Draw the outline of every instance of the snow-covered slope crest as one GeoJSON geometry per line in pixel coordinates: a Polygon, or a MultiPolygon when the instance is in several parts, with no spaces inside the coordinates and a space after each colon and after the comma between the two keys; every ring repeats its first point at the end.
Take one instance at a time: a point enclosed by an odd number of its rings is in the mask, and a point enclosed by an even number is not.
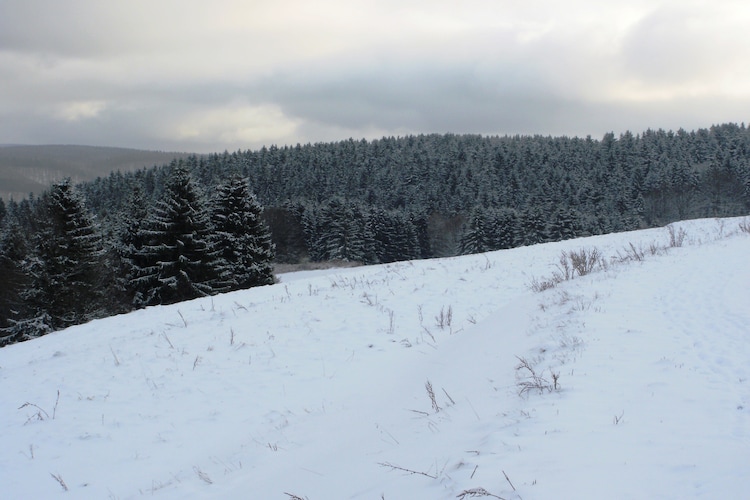
{"type": "Polygon", "coordinates": [[[99,320],[0,350],[0,498],[307,498],[418,499],[465,498],[741,498],[750,490],[750,284],[748,219],[688,221],[663,229],[609,235],[465,257],[340,270],[263,287],[99,320]],[[600,252],[596,273],[559,281],[563,252],[600,252]],[[541,293],[531,291],[532,283],[555,285],[541,293]]]}

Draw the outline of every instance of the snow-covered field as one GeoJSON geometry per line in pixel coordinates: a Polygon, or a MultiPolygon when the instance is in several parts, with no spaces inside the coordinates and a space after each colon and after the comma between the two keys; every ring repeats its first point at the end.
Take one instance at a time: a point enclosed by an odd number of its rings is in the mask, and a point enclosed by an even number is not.
{"type": "Polygon", "coordinates": [[[680,498],[747,498],[750,494],[750,234],[737,230],[743,219],[688,221],[672,227],[685,233],[684,245],[651,255],[650,247],[670,247],[667,228],[616,234],[464,257],[282,276],[280,284],[111,317],[0,350],[0,499],[92,498],[375,499],[521,498],[525,499],[680,498]],[[597,248],[609,263],[609,268],[567,281],[538,294],[529,287],[554,275],[562,252],[597,248]],[[643,261],[618,262],[635,248],[646,253],[643,261]]]}

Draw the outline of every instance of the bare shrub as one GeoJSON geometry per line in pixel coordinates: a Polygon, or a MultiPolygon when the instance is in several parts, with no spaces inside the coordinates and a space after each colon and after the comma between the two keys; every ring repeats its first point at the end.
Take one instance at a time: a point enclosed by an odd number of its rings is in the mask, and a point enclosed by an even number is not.
{"type": "Polygon", "coordinates": [[[554,274],[555,279],[556,277],[560,281],[566,281],[572,279],[574,276],[570,258],[566,252],[562,252],[559,258],[559,262],[557,266],[558,272],[554,274]]]}
{"type": "Polygon", "coordinates": [[[448,308],[442,307],[439,314],[435,318],[436,322],[436,326],[442,329],[446,327],[451,327],[453,315],[452,306],[448,306],[448,308]]]}
{"type": "Polygon", "coordinates": [[[595,248],[591,249],[584,249],[586,248],[575,251],[570,251],[567,253],[567,257],[573,270],[580,276],[584,276],[596,270],[601,267],[602,255],[599,249],[595,248]]]}
{"type": "Polygon", "coordinates": [[[673,248],[678,247],[682,247],[685,241],[687,235],[686,231],[682,228],[676,229],[674,225],[667,226],[669,237],[669,247],[673,248]]]}
{"type": "Polygon", "coordinates": [[[618,251],[619,262],[623,262],[637,261],[639,262],[645,260],[645,252],[642,247],[637,247],[631,242],[624,249],[624,254],[622,254],[618,251]]]}
{"type": "Polygon", "coordinates": [[[746,218],[741,222],[739,224],[739,230],[745,233],[750,234],[750,219],[746,218]]]}
{"type": "Polygon", "coordinates": [[[551,392],[554,390],[559,390],[559,373],[550,372],[553,378],[553,383],[550,383],[542,374],[537,372],[528,360],[517,356],[520,363],[516,367],[516,376],[519,396],[523,396],[532,391],[537,391],[541,394],[546,391],[551,392]]]}
{"type": "Polygon", "coordinates": [[[560,282],[555,277],[543,279],[533,278],[529,286],[533,292],[538,293],[551,289],[557,286],[560,282]]]}

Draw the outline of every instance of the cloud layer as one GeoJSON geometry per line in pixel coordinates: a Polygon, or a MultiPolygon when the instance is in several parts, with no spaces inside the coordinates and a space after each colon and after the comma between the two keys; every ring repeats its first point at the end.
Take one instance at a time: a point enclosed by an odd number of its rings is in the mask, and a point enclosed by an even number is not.
{"type": "Polygon", "coordinates": [[[750,46],[742,33],[750,23],[750,5],[739,1],[640,1],[623,2],[531,0],[523,3],[510,0],[425,1],[415,0],[272,2],[175,0],[114,2],[84,0],[3,0],[0,18],[0,143],[71,143],[204,152],[253,148],[266,144],[286,144],[426,132],[581,135],[663,128],[694,128],[727,121],[744,122],[750,113],[750,46]]]}

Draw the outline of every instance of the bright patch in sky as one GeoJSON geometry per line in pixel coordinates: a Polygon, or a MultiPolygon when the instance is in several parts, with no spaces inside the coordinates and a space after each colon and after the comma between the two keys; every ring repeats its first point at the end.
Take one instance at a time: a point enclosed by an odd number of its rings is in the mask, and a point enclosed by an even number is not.
{"type": "Polygon", "coordinates": [[[61,105],[56,114],[60,119],[67,121],[79,121],[79,120],[96,118],[106,108],[106,103],[101,101],[80,101],[76,102],[65,103],[61,105]]]}

